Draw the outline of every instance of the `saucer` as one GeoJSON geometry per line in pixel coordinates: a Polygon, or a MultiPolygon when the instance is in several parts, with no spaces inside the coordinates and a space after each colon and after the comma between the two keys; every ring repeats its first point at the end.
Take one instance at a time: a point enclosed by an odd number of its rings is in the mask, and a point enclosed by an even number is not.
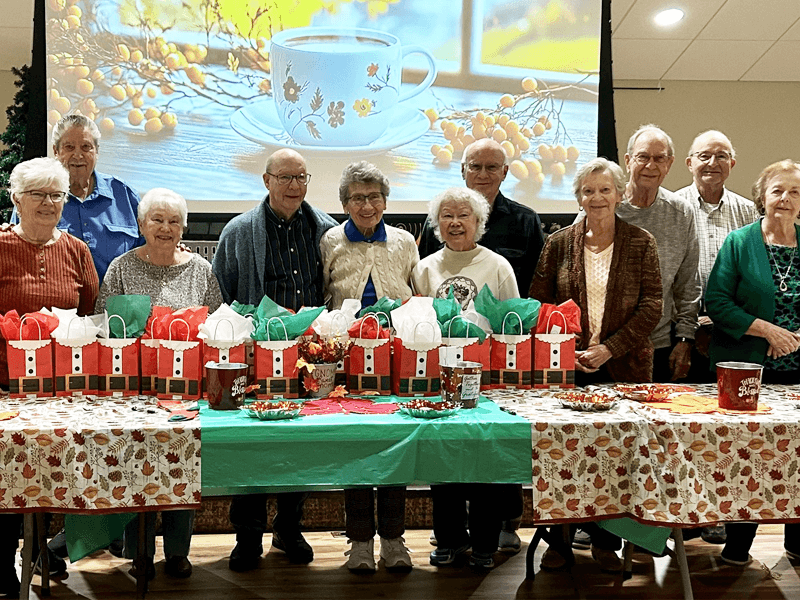
{"type": "Polygon", "coordinates": [[[265,146],[290,146],[306,155],[318,155],[333,156],[357,153],[361,155],[379,154],[416,140],[429,130],[430,121],[419,109],[399,107],[388,128],[379,138],[370,144],[357,146],[322,146],[298,144],[285,131],[278,117],[274,101],[270,98],[238,109],[230,118],[231,127],[239,134],[249,140],[265,146]]]}

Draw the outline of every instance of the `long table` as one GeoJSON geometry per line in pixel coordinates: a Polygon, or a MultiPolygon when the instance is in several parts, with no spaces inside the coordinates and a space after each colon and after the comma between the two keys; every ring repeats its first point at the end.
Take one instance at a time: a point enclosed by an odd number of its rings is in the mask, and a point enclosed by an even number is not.
{"type": "MultiPolygon", "coordinates": [[[[493,402],[482,399],[476,409],[464,410],[442,419],[421,419],[402,414],[340,414],[309,416],[289,420],[259,421],[239,411],[215,411],[202,404],[200,417],[203,433],[203,494],[209,496],[292,490],[318,490],[369,485],[403,485],[462,482],[528,483],[531,479],[530,446],[530,425],[524,418],[504,412],[493,402]]],[[[378,402],[399,401],[396,397],[373,398],[378,402]]]]}

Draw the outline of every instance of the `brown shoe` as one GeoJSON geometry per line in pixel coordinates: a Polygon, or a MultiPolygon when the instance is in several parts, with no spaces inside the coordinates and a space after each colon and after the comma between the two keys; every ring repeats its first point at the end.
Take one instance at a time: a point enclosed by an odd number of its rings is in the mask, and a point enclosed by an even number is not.
{"type": "Polygon", "coordinates": [[[541,559],[540,568],[546,571],[555,571],[563,569],[567,565],[567,560],[559,553],[552,548],[548,547],[541,559]]]}
{"type": "Polygon", "coordinates": [[[618,573],[622,571],[623,567],[622,561],[615,552],[610,550],[599,548],[593,545],[591,551],[593,559],[599,564],[601,571],[608,573],[618,573]]]}

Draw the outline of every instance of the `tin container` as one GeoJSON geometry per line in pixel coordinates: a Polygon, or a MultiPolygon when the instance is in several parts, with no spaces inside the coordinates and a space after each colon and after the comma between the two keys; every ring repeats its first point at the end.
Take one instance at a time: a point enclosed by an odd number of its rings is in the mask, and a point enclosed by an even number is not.
{"type": "Polygon", "coordinates": [[[452,365],[440,365],[441,395],[443,400],[461,404],[462,408],[473,408],[477,406],[480,390],[482,367],[481,363],[468,361],[459,361],[452,365]]]}
{"type": "Polygon", "coordinates": [[[732,410],[757,410],[758,402],[763,366],[755,363],[737,362],[722,362],[716,364],[718,389],[718,402],[720,408],[732,410]]]}
{"type": "Polygon", "coordinates": [[[207,387],[207,399],[210,408],[216,410],[238,410],[243,404],[247,385],[248,365],[244,363],[222,363],[209,361],[206,365],[207,387]]]}

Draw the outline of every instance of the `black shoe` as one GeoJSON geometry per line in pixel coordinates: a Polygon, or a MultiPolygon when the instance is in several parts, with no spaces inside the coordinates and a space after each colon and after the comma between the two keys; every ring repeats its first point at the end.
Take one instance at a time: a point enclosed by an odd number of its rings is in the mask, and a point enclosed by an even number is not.
{"type": "MultiPolygon", "coordinates": [[[[154,564],[154,560],[152,557],[148,557],[147,560],[147,568],[146,568],[148,580],[153,580],[156,575],[154,564]]],[[[138,579],[138,571],[135,560],[133,565],[129,571],[129,574],[136,579],[138,579]]]]}
{"type": "Polygon", "coordinates": [[[286,535],[282,536],[276,532],[273,532],[272,546],[286,553],[290,562],[298,564],[307,564],[313,561],[314,556],[312,547],[306,541],[300,532],[290,535],[286,535]]]}
{"type": "MultiPolygon", "coordinates": [[[[48,560],[49,577],[55,579],[66,579],[69,575],[67,572],[67,562],[50,552],[49,551],[48,560]]],[[[34,574],[41,575],[41,558],[38,558],[33,570],[34,574]]]]}
{"type": "Polygon", "coordinates": [[[12,569],[7,572],[4,577],[0,577],[0,594],[5,598],[18,598],[20,593],[20,583],[17,577],[16,572],[12,569]]]}
{"type": "Polygon", "coordinates": [[[165,569],[165,573],[170,576],[178,578],[188,578],[192,573],[192,566],[187,557],[177,556],[166,558],[165,569]]]}
{"type": "Polygon", "coordinates": [[[238,542],[230,555],[229,564],[230,569],[237,572],[244,572],[256,569],[258,565],[263,549],[262,544],[254,545],[248,545],[238,542]]]}
{"type": "Polygon", "coordinates": [[[591,548],[591,535],[582,529],[578,529],[575,534],[572,544],[572,548],[587,550],[591,548]]]}
{"type": "Polygon", "coordinates": [[[124,543],[122,539],[118,539],[113,541],[108,545],[107,549],[114,557],[119,558],[124,558],[124,543]]]}
{"type": "Polygon", "coordinates": [[[701,535],[702,539],[707,543],[714,544],[725,544],[727,540],[726,530],[724,525],[718,525],[716,526],[706,527],[702,528],[701,535]]]}

